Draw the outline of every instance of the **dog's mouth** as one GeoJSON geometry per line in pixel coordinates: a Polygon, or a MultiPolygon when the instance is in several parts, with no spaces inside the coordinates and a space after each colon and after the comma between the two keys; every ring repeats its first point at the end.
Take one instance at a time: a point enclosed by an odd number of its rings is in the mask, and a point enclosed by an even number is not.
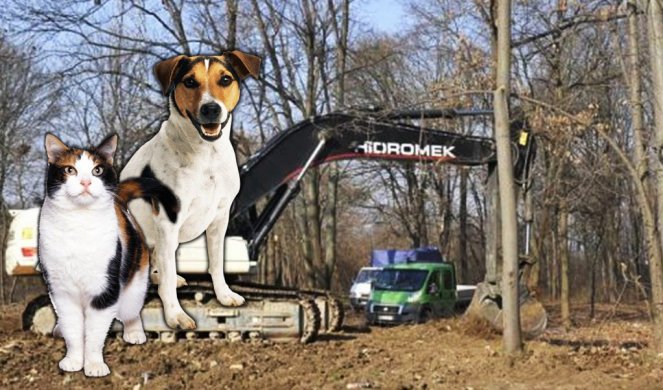
{"type": "Polygon", "coordinates": [[[187,114],[193,125],[197,130],[202,138],[207,141],[214,141],[218,139],[222,135],[222,131],[230,119],[230,112],[227,116],[226,120],[220,123],[218,122],[205,123],[203,124],[197,121],[192,113],[187,110],[187,114]]]}
{"type": "Polygon", "coordinates": [[[218,135],[221,131],[221,124],[219,123],[207,123],[205,124],[201,124],[202,129],[203,133],[204,134],[208,136],[214,136],[218,135]]]}

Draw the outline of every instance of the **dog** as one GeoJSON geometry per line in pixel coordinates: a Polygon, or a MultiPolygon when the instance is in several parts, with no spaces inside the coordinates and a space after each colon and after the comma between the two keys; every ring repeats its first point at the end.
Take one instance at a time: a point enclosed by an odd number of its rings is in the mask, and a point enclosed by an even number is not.
{"type": "Polygon", "coordinates": [[[233,111],[240,98],[240,81],[250,76],[258,78],[261,58],[235,50],[216,56],[178,56],[156,63],[154,73],[169,104],[169,115],[156,135],[143,145],[130,159],[121,173],[121,178],[137,177],[148,165],[156,177],[174,191],[180,200],[181,211],[174,223],[161,213],[154,215],[152,205],[143,200],[135,200],[128,206],[144,233],[147,244],[152,253],[153,281],[158,282],[158,292],[162,302],[166,322],[171,328],[194,329],[196,325],[194,320],[184,312],[177,298],[176,287],[186,282],[176,274],[176,253],[179,243],[190,241],[205,232],[209,264],[208,269],[218,301],[225,306],[242,306],[244,298],[230,289],[224,277],[224,241],[231,205],[240,188],[240,179],[235,153],[230,140],[233,111]]]}

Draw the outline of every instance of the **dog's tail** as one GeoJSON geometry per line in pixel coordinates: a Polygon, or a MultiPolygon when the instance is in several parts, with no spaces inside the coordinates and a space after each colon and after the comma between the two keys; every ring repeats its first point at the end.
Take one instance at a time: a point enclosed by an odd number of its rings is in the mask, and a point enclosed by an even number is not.
{"type": "Polygon", "coordinates": [[[171,189],[165,185],[155,177],[149,166],[146,166],[143,170],[140,177],[136,178],[132,178],[122,181],[118,186],[117,197],[120,202],[125,205],[132,199],[142,198],[152,205],[153,212],[156,216],[159,212],[159,202],[163,205],[166,213],[170,221],[174,223],[180,210],[180,204],[178,199],[171,189]]]}

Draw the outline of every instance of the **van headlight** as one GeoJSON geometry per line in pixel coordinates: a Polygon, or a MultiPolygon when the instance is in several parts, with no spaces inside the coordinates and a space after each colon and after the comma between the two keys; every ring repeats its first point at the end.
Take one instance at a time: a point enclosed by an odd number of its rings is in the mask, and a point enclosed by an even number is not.
{"type": "Polygon", "coordinates": [[[409,296],[407,300],[408,303],[413,303],[418,301],[421,297],[421,291],[419,291],[409,296]]]}

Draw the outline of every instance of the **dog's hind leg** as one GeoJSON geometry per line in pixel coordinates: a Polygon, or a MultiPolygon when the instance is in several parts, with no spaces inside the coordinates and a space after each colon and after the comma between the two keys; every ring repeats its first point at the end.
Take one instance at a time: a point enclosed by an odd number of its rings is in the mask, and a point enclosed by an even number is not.
{"type": "Polygon", "coordinates": [[[241,306],[245,301],[243,297],[232,291],[225,280],[224,271],[224,245],[225,235],[228,223],[229,209],[225,209],[219,210],[217,216],[206,230],[206,239],[209,263],[209,272],[212,278],[214,288],[217,299],[223,306],[241,306]]]}

